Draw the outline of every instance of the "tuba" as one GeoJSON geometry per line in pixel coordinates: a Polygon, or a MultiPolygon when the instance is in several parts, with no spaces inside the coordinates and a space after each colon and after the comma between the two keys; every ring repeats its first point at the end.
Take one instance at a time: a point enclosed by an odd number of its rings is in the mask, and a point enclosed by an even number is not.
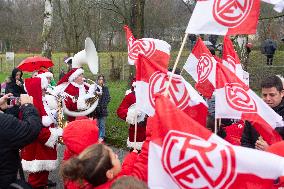
{"type": "Polygon", "coordinates": [[[74,55],[74,56],[72,59],[72,68],[79,68],[85,63],[86,65],[87,63],[90,70],[93,74],[97,74],[98,72],[98,57],[96,49],[94,44],[92,40],[88,37],[85,41],[85,49],[81,51],[74,55]]]}
{"type": "MultiPolygon", "coordinates": [[[[85,49],[75,54],[73,58],[72,59],[72,68],[78,68],[82,67],[83,64],[87,64],[90,70],[93,74],[97,74],[98,72],[98,56],[95,45],[94,44],[92,40],[88,37],[85,41],[85,49]]],[[[90,98],[86,102],[89,106],[89,108],[85,110],[81,111],[71,111],[67,109],[63,99],[62,101],[62,105],[63,111],[66,115],[74,117],[83,116],[85,116],[93,112],[97,106],[99,97],[96,93],[95,96],[90,98]]],[[[76,98],[73,99],[76,101],[76,98]]]]}

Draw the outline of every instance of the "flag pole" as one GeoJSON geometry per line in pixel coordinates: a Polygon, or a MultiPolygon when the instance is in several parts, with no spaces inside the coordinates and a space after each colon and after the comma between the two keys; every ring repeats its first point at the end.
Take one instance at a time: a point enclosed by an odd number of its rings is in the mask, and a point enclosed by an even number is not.
{"type": "Polygon", "coordinates": [[[173,75],[174,74],[178,63],[183,49],[188,36],[188,33],[185,33],[185,35],[183,39],[182,45],[181,46],[177,57],[173,68],[172,73],[170,76],[168,84],[164,93],[165,97],[166,96],[168,95],[169,87],[171,83],[173,75]]]}
{"type": "Polygon", "coordinates": [[[214,133],[217,134],[217,118],[215,116],[215,122],[214,133]]]}

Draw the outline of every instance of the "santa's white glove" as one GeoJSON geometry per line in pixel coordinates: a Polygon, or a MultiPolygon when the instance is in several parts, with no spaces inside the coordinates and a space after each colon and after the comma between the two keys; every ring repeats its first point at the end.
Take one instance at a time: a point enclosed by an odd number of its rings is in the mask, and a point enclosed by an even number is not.
{"type": "Polygon", "coordinates": [[[59,127],[57,129],[56,127],[56,132],[58,137],[61,137],[63,134],[63,129],[59,127]]]}
{"type": "Polygon", "coordinates": [[[83,99],[85,99],[86,100],[95,96],[95,95],[90,93],[85,95],[84,94],[83,99]]]}
{"type": "Polygon", "coordinates": [[[51,148],[54,148],[56,143],[58,139],[59,136],[60,138],[63,134],[63,129],[61,128],[49,128],[50,132],[50,136],[46,143],[44,144],[47,146],[51,148]]]}
{"type": "Polygon", "coordinates": [[[98,86],[97,84],[94,84],[90,85],[88,92],[90,94],[95,94],[95,92],[98,86]]]}

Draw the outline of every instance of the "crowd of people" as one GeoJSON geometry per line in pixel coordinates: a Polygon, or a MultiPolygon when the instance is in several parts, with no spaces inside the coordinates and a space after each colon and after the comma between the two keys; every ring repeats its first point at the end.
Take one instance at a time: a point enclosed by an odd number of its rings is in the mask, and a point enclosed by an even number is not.
{"type": "MultiPolygon", "coordinates": [[[[65,146],[63,160],[60,165],[60,174],[64,181],[64,188],[72,189],[81,188],[111,188],[115,189],[122,188],[129,188],[143,189],[147,188],[147,171],[148,151],[151,134],[151,128],[147,128],[148,115],[136,110],[136,97],[135,93],[136,79],[132,79],[130,86],[117,109],[117,117],[129,123],[128,132],[127,146],[131,151],[126,156],[122,164],[111,148],[105,144],[106,135],[105,130],[108,113],[108,105],[111,99],[104,75],[99,74],[95,82],[89,85],[84,77],[84,70],[80,67],[73,67],[71,62],[71,68],[55,83],[51,72],[45,68],[35,71],[30,78],[23,79],[21,70],[15,67],[6,85],[5,94],[0,99],[0,118],[2,130],[0,138],[0,189],[21,187],[26,188],[43,189],[57,185],[48,179],[49,173],[59,166],[57,151],[58,142],[64,142],[65,146]],[[60,117],[64,112],[67,117],[67,126],[63,128],[60,117]],[[27,173],[27,182],[24,175],[23,171],[27,173]]],[[[222,119],[218,134],[220,136],[232,144],[264,151],[269,151],[269,144],[262,138],[249,121],[222,119]]],[[[278,114],[284,118],[284,95],[283,82],[279,76],[273,75],[263,79],[260,88],[263,101],[278,114]]],[[[206,127],[214,132],[214,106],[214,98],[208,100],[209,110],[206,127]]],[[[282,126],[275,129],[284,140],[284,130],[282,126]]]]}

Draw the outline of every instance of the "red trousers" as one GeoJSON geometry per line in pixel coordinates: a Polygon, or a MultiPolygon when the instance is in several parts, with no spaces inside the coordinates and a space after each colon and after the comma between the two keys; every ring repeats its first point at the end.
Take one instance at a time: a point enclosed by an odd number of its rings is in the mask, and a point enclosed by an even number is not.
{"type": "Polygon", "coordinates": [[[46,185],[48,181],[48,177],[49,173],[48,171],[40,171],[42,172],[31,173],[29,174],[28,179],[28,183],[32,185],[33,188],[45,186],[46,185]]]}

